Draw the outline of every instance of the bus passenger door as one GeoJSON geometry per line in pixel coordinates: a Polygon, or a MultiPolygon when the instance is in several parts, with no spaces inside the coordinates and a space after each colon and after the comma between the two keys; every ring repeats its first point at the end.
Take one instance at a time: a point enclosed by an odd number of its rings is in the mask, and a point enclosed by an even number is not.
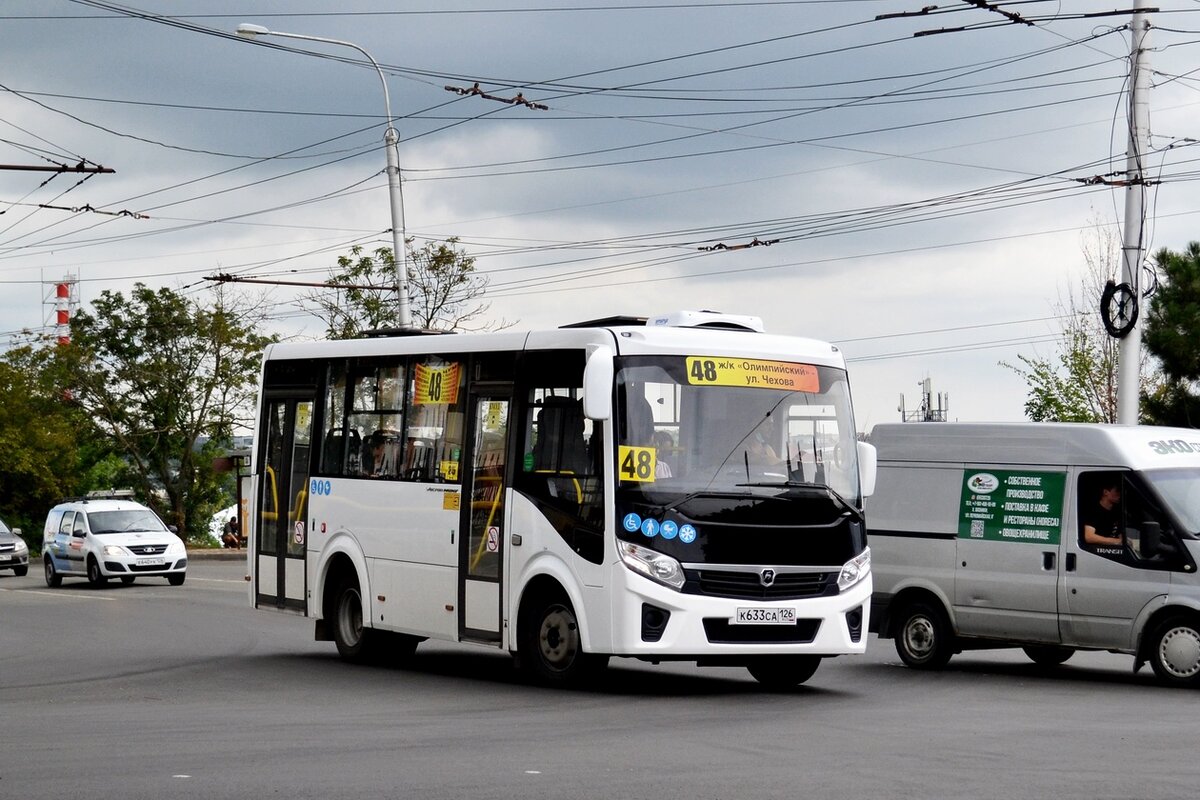
{"type": "Polygon", "coordinates": [[[505,497],[508,486],[507,455],[509,451],[509,413],[511,405],[511,388],[483,390],[470,396],[466,462],[468,470],[464,480],[459,565],[459,632],[461,638],[479,641],[499,642],[501,638],[501,582],[505,536],[505,497]]]}
{"type": "Polygon", "coordinates": [[[268,399],[262,428],[264,439],[257,499],[257,534],[254,546],[254,591],[256,607],[272,606],[305,612],[305,556],[307,535],[308,489],[313,408],[312,398],[268,399]]]}

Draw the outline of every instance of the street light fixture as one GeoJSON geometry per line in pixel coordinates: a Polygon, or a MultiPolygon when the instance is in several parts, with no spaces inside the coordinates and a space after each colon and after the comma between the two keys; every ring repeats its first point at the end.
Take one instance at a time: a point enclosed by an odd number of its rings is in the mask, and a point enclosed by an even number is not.
{"type": "Polygon", "coordinates": [[[410,328],[412,324],[408,290],[408,277],[402,194],[401,190],[398,145],[398,133],[392,124],[389,92],[384,74],[378,63],[365,49],[351,42],[330,38],[275,31],[260,25],[241,23],[236,30],[236,35],[253,40],[259,36],[273,36],[345,46],[357,50],[372,64],[378,73],[383,89],[387,126],[384,137],[387,165],[394,261],[396,265],[396,286],[398,297],[397,325],[401,328],[410,328]]]}

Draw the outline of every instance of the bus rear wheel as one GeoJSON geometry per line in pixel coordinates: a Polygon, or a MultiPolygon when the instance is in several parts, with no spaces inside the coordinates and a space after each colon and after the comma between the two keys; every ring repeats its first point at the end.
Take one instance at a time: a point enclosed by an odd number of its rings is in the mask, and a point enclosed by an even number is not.
{"type": "Polygon", "coordinates": [[[374,630],[364,626],[363,604],[357,582],[342,584],[338,589],[334,603],[333,626],[333,636],[339,653],[343,659],[357,663],[364,663],[372,659],[374,652],[374,630]]]}
{"type": "Polygon", "coordinates": [[[583,649],[578,620],[570,602],[563,596],[542,596],[531,601],[522,617],[519,633],[518,651],[521,665],[539,682],[549,685],[575,685],[603,669],[608,658],[586,653],[583,649]]]}
{"type": "Polygon", "coordinates": [[[764,687],[773,690],[787,690],[804,683],[815,674],[821,662],[821,657],[813,655],[801,656],[766,656],[747,665],[748,672],[764,687]]]}

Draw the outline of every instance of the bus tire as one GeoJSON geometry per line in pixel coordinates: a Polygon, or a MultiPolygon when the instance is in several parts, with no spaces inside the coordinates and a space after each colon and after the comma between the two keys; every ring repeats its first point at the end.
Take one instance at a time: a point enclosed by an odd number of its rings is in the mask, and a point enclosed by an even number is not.
{"type": "Polygon", "coordinates": [[[940,669],[947,664],[954,652],[953,634],[944,611],[935,603],[916,601],[904,607],[896,617],[895,644],[898,655],[907,666],[917,669],[934,670],[940,669]]]}
{"type": "Polygon", "coordinates": [[[50,588],[60,587],[63,580],[62,576],[56,569],[50,556],[46,555],[44,558],[44,572],[46,585],[50,588]]]}
{"type": "Polygon", "coordinates": [[[1148,658],[1157,677],[1164,683],[1176,686],[1200,686],[1200,627],[1194,617],[1180,615],[1168,618],[1154,629],[1147,650],[1148,658]]]}
{"type": "Polygon", "coordinates": [[[765,688],[776,691],[788,690],[804,683],[815,674],[822,660],[821,656],[813,655],[798,655],[794,656],[764,656],[747,665],[748,672],[765,688]]]}
{"type": "Polygon", "coordinates": [[[350,581],[339,585],[335,598],[332,629],[337,650],[342,658],[353,663],[365,663],[371,661],[375,654],[375,631],[365,626],[362,599],[357,581],[350,581]]]}
{"type": "Polygon", "coordinates": [[[1053,645],[1030,645],[1022,648],[1027,657],[1037,665],[1043,667],[1055,667],[1064,663],[1071,658],[1075,651],[1073,648],[1053,645]]]}
{"type": "Polygon", "coordinates": [[[526,602],[521,618],[518,646],[519,663],[535,680],[546,685],[556,686],[577,685],[602,670],[607,663],[607,658],[584,652],[582,645],[582,638],[577,617],[569,600],[561,594],[538,595],[526,602]]]}
{"type": "Polygon", "coordinates": [[[107,583],[107,577],[103,575],[97,560],[94,556],[89,555],[87,562],[87,578],[90,585],[99,588],[107,583]]]}

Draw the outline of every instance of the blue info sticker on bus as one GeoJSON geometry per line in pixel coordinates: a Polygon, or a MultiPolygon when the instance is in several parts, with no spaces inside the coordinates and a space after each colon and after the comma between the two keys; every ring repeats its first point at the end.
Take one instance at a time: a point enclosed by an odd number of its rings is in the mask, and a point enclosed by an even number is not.
{"type": "Polygon", "coordinates": [[[641,517],[635,513],[628,513],[623,519],[623,527],[630,532],[635,532],[641,527],[642,521],[641,517]]]}
{"type": "Polygon", "coordinates": [[[685,524],[679,528],[679,533],[678,533],[680,541],[686,544],[692,543],[697,538],[697,530],[691,524],[685,524]]]}
{"type": "Polygon", "coordinates": [[[665,520],[661,525],[661,537],[668,540],[674,539],[678,533],[678,524],[671,520],[665,520]]]}
{"type": "Polygon", "coordinates": [[[658,534],[660,526],[657,520],[651,519],[647,519],[642,522],[641,529],[643,535],[649,538],[653,538],[658,534]]]}

